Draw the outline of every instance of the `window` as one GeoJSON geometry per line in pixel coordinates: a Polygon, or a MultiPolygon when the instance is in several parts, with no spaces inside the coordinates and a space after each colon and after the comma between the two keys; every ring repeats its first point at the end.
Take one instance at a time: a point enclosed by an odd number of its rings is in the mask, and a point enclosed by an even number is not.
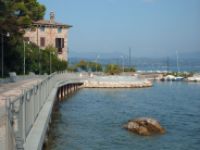
{"type": "Polygon", "coordinates": [[[58,27],[57,32],[60,33],[62,32],[62,28],[60,27],[58,27]]]}
{"type": "Polygon", "coordinates": [[[58,50],[58,53],[62,53],[62,49],[64,48],[64,38],[56,38],[55,41],[55,45],[58,50]]]}
{"type": "Polygon", "coordinates": [[[41,26],[40,29],[40,31],[44,32],[45,30],[45,26],[41,26]]]}
{"type": "Polygon", "coordinates": [[[45,38],[44,37],[40,37],[40,45],[41,47],[45,47],[45,38]]]}

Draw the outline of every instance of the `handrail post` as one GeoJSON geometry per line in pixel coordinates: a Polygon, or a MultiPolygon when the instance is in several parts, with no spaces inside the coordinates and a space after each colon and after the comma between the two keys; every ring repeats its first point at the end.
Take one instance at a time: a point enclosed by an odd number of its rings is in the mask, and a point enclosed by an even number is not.
{"type": "Polygon", "coordinates": [[[26,98],[24,94],[25,94],[25,90],[23,90],[23,97],[22,110],[23,108],[22,113],[23,117],[21,118],[23,118],[22,123],[23,137],[25,143],[26,140],[26,115],[25,117],[26,111],[26,98]]]}

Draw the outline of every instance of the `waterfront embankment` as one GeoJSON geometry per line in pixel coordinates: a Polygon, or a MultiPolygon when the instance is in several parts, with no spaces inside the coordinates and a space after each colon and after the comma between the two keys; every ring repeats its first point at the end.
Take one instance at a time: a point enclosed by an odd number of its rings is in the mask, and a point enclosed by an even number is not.
{"type": "Polygon", "coordinates": [[[72,73],[65,72],[61,73],[55,73],[40,79],[34,80],[21,81],[16,83],[2,84],[0,86],[5,88],[1,88],[1,97],[5,98],[4,100],[2,99],[4,105],[3,107],[5,108],[1,116],[6,116],[2,118],[1,122],[5,122],[2,127],[6,130],[5,134],[1,137],[6,137],[1,139],[1,147],[5,147],[5,150],[9,150],[10,147],[18,149],[33,150],[41,150],[44,141],[48,130],[51,119],[53,105],[56,103],[57,98],[63,98],[71,92],[75,92],[78,88],[77,87],[83,84],[82,87],[114,87],[123,88],[127,87],[131,88],[142,87],[147,87],[152,86],[152,83],[146,80],[142,80],[132,76],[88,76],[90,75],[81,76],[77,73],[72,73]],[[90,86],[88,83],[91,83],[90,86]]]}

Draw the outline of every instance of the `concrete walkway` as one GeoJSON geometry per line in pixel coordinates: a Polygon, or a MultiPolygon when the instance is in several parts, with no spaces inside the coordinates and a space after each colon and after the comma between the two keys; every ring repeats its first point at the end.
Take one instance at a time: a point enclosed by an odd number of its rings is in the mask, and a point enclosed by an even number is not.
{"type": "Polygon", "coordinates": [[[16,97],[20,95],[23,89],[30,88],[34,85],[35,85],[40,82],[41,82],[43,78],[39,77],[35,77],[37,78],[26,79],[28,80],[23,80],[13,83],[0,84],[0,101],[5,99],[9,97],[7,96],[12,97],[16,97]]]}

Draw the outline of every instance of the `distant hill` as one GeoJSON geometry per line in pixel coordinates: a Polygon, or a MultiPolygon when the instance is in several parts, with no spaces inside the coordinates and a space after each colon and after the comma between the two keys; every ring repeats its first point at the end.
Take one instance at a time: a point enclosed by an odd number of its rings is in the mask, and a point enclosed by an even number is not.
{"type": "MultiPolygon", "coordinates": [[[[137,69],[138,70],[166,70],[177,71],[177,60],[175,55],[174,57],[158,58],[138,58],[132,57],[131,60],[131,66],[135,66],[137,69]]],[[[69,59],[69,64],[72,65],[77,63],[81,60],[94,61],[102,64],[103,65],[110,64],[112,63],[117,64],[121,66],[124,64],[125,68],[127,66],[129,66],[129,61],[127,57],[123,59],[120,57],[117,58],[115,57],[106,58],[100,57],[98,59],[95,57],[90,58],[78,57],[73,57],[69,59]]],[[[178,63],[179,65],[180,71],[200,71],[200,57],[197,57],[200,55],[194,56],[189,54],[187,58],[185,54],[185,56],[180,54],[178,63]]]]}

